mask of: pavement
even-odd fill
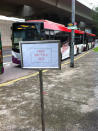
[[[45,121],[46,131],[98,131],[98,52],[94,52],[93,50],[89,50],[89,52],[87,52],[83,55],[77,58],[75,62],[75,67],[71,69],[68,63],[69,62],[64,61],[62,62],[62,66],[61,70],[54,70],[44,71],[43,74],[44,97],[45,109]],[[39,78],[38,74],[34,72],[35,75],[31,75],[33,76],[25,79],[22,79],[18,81],[14,81],[11,83],[3,85],[0,88],[0,131],[41,131],[41,120],[40,99]]]

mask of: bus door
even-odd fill
[[[95,37],[96,35],[94,33],[92,43],[92,49],[95,45]]]
[[[89,49],[93,48],[92,47],[92,38],[93,37],[89,36],[88,43]]]
[[[70,33],[62,31],[57,32],[59,31],[55,31],[55,38],[56,40],[60,40],[61,42],[61,58],[62,60],[66,59],[70,57],[70,46],[69,45]]]
[[[75,33],[76,37],[75,35],[75,45],[77,45],[77,54],[80,53],[82,53],[84,49],[84,37],[83,39],[84,36],[84,32],[79,30],[75,30],[76,35]]]
[[[87,42],[85,43],[87,43],[86,48],[86,50],[88,50],[92,48],[92,38],[90,33],[86,33],[86,38]]]
[[[89,49],[88,42],[88,36],[86,32],[84,35],[84,42],[85,48],[84,46],[84,51],[87,51]]]
[[[0,73],[1,75],[4,71],[3,65],[3,61],[2,50],[2,46],[1,37],[1,33],[0,35]]]

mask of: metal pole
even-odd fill
[[[72,29],[71,36],[71,40],[70,53],[70,59],[71,59],[70,63],[70,67],[74,67],[74,38],[75,36],[74,29]],[[72,23],[74,26],[75,20],[75,0],[72,0]]]
[[[85,34],[83,34],[83,44],[86,44],[84,43],[84,39],[85,35],[84,37]]]
[[[44,103],[43,90],[43,83],[42,74],[42,70],[39,70],[39,74],[40,84],[40,93],[41,107],[41,115],[42,127],[42,131],[45,131],[45,125],[44,112]]]

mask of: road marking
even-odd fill
[[[84,53],[78,57],[74,59],[76,61],[82,57],[90,53],[91,52],[92,52],[92,50],[87,52],[85,53]]]
[[[38,72],[25,76],[19,78],[6,82],[0,84],[0,87],[7,86],[12,84],[18,81],[30,78],[38,75],[40,73]],[[90,52],[93,50],[89,51],[85,53],[84,53],[78,57],[73,60],[76,61],[82,57],[90,53]],[[66,65],[70,63],[70,60],[68,60],[68,61],[60,65],[62,65],[62,66]],[[49,70],[43,70],[43,73],[47,72]]]
[[[15,82],[22,80],[27,79],[31,77],[37,76],[39,73],[40,72],[36,72],[36,73],[26,76],[19,78],[18,78],[14,80],[3,83],[0,84],[0,87],[7,86],[13,84]]]
[[[11,56],[12,55],[6,55],[4,56],[3,57],[3,58]]]
[[[85,53],[81,54],[81,55],[74,59],[74,61],[76,61],[82,57],[86,55],[92,51],[92,50]],[[68,61],[62,64],[62,66],[66,65],[70,63],[70,60],[68,60]]]

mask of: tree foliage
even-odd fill
[[[98,35],[98,8],[97,6],[94,10],[93,8],[92,15],[93,21],[96,31],[97,37]]]
[[[95,24],[98,25],[98,7],[97,7],[93,10],[92,17],[93,19]]]

